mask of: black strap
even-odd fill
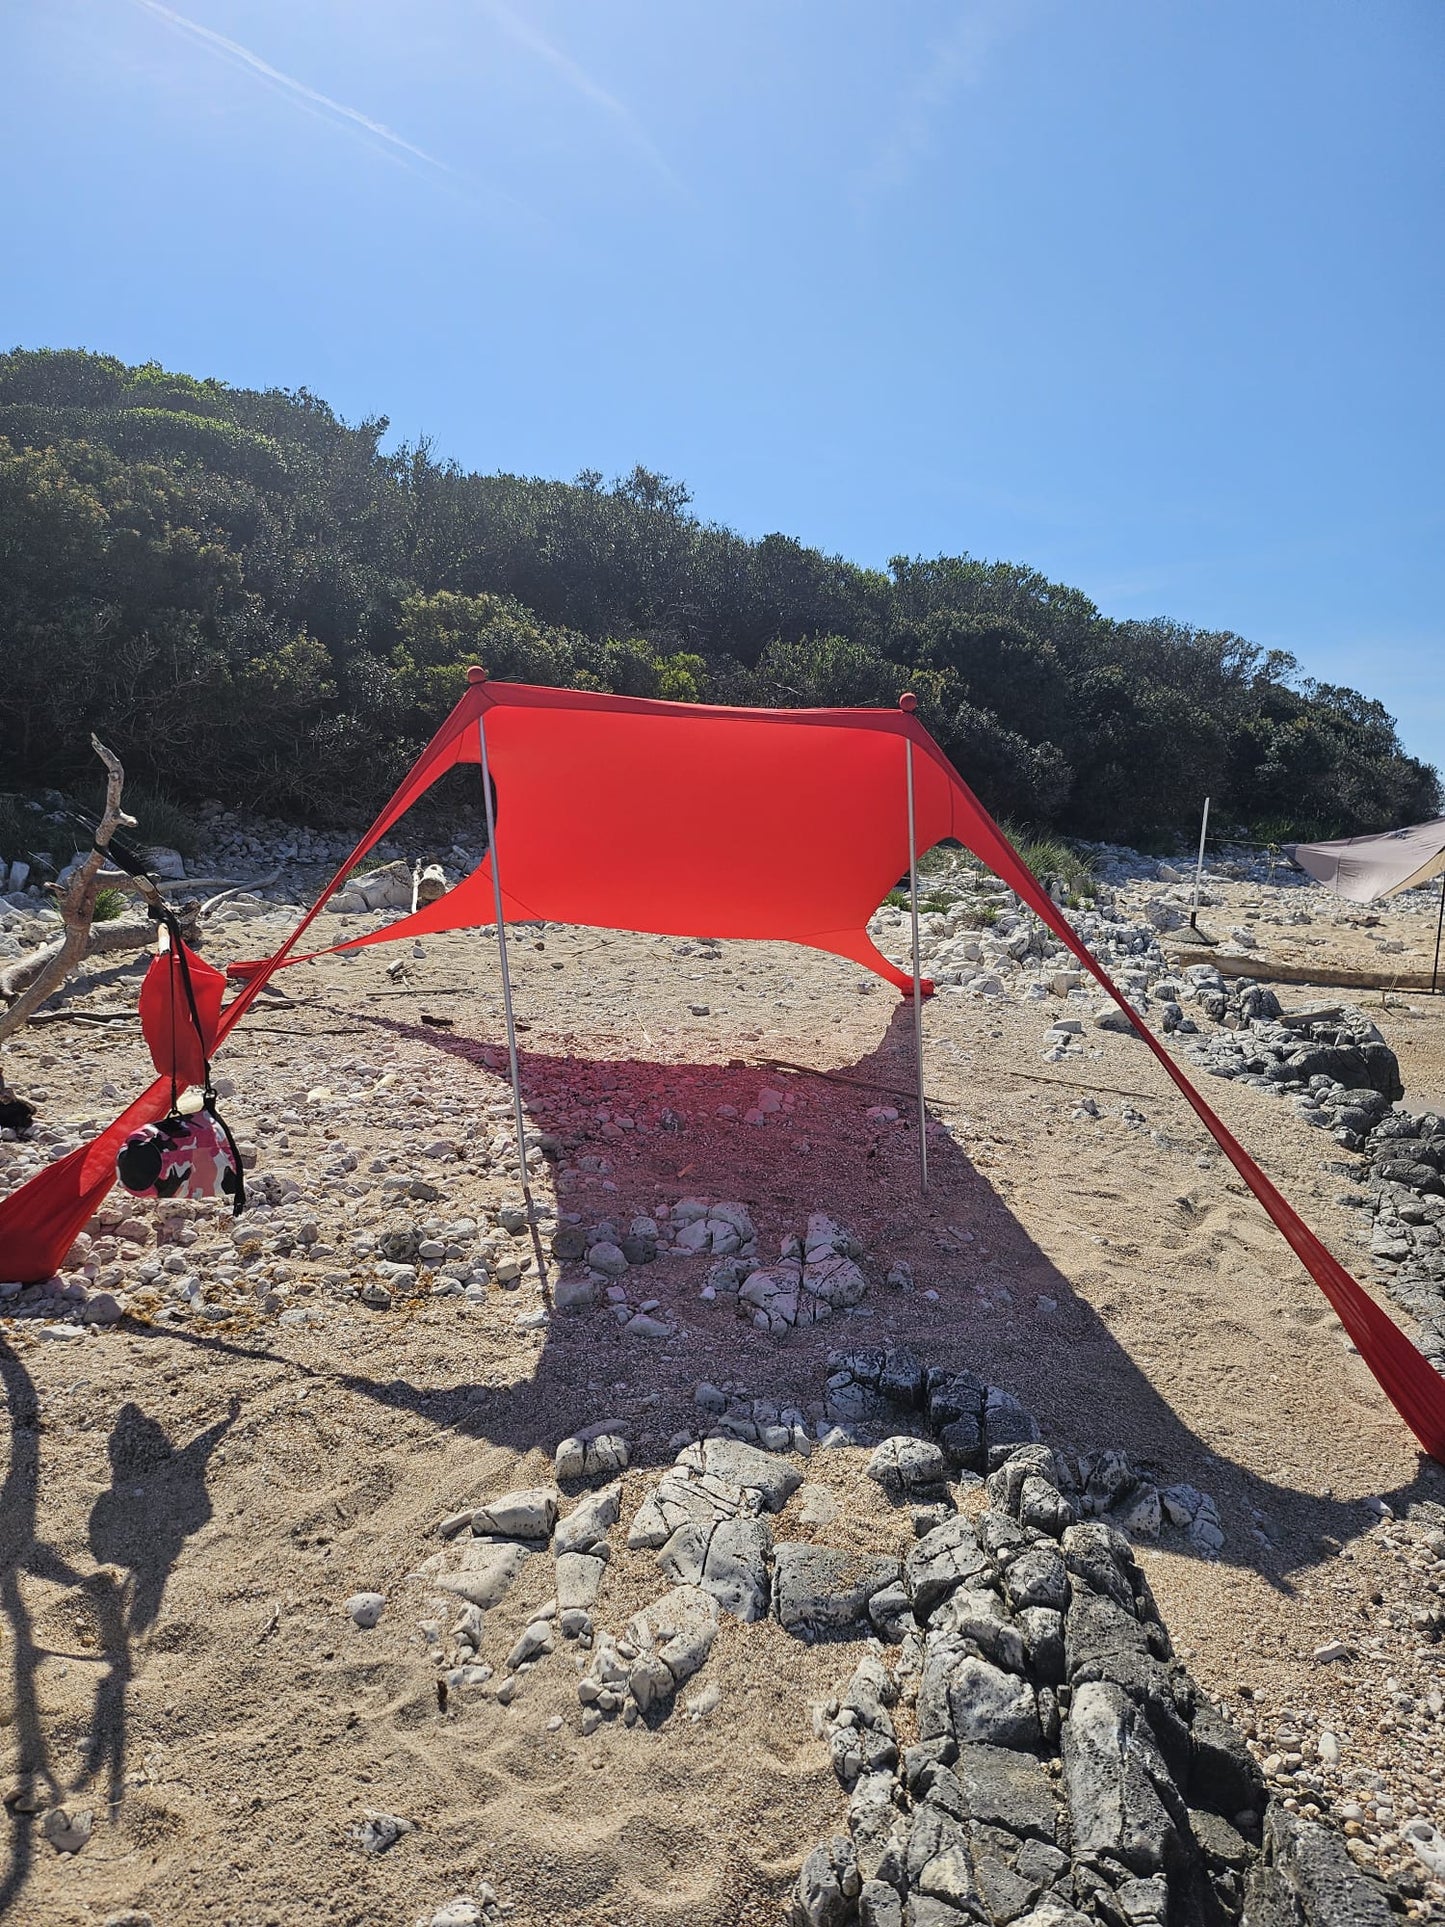
[[[172,976],[179,969],[189,1011],[201,1050],[203,1066],[203,1090],[206,1100],[214,1100],[210,1063],[204,1032],[195,998],[185,945],[178,920],[173,912],[163,907],[151,914],[168,930]],[[174,1028],[172,1042],[172,1110],[176,1108],[178,1085],[175,1066]],[[174,997],[171,998],[172,1020],[174,1026]]]
[[[224,1135],[230,1152],[236,1179],[236,1188],[233,1206],[233,1216],[240,1216],[245,1208],[245,1185],[242,1158],[231,1128],[215,1108],[214,1095],[208,1089],[203,1106]]]
[[[134,877],[147,877],[150,873],[150,865],[142,855],[132,849],[113,833],[104,846],[98,840],[101,825],[100,820],[88,812],[70,810],[63,813],[68,819],[86,830],[91,837],[93,850],[121,870]]]
[[[203,1107],[223,1134],[230,1152],[236,1179],[232,1216],[239,1216],[245,1208],[245,1183],[241,1154],[230,1127],[216,1108],[216,1094],[212,1086],[211,1069],[205,1036],[195,997],[186,948],[177,918],[169,909],[162,908],[159,912],[152,912],[169,932],[172,973],[179,968],[189,1011],[202,1052],[203,1070]],[[172,1112],[177,1108],[178,1092],[173,1029],[172,1044]],[[174,996],[171,1000],[172,1020],[174,1026]]]

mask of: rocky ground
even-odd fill
[[[1257,1920],[1337,1919],[1349,1870],[1358,1919],[1441,1912],[1445,1477],[1414,1449],[1324,1302],[1134,1038],[1096,1022],[1099,1003],[1007,895],[962,873],[932,882],[924,945],[941,990],[925,1011],[931,1187],[918,1194],[910,1014],[884,985],[839,960],[789,948],[526,926],[514,932],[535,1239],[511,1118],[491,937],[477,932],[297,966],[223,1053],[224,1106],[245,1146],[253,1204],[235,1223],[210,1204],[145,1205],[117,1193],[49,1288],[5,1292],[0,1335],[12,1430],[0,1515],[7,1849],[0,1914],[20,1922],[470,1922],[672,1923],[890,1918],[879,1878],[918,1927],[964,1917],[1150,1919],[1249,1901]],[[1069,913],[1191,1067],[1229,1124],[1347,1264],[1432,1346],[1435,1096],[1445,1085],[1445,1029],[1429,999],[1281,991],[1280,1010],[1170,965],[1189,891],[1147,861],[1112,852],[1096,904]],[[0,1143],[5,1189],[110,1117],[148,1074],[132,1009],[138,969],[110,963],[0,1058],[37,1125]],[[1309,945],[1328,964],[1434,935],[1428,903],[1401,902],[1375,923],[1240,856],[1211,868],[1205,927]],[[210,911],[205,950],[217,962],[269,952],[335,852],[217,818],[203,874],[280,879]],[[1094,1772],[1129,1713],[1082,1640],[1094,1598],[1113,1598],[1154,1672],[1127,1697],[1164,1729],[1160,1676],[1182,1725],[1121,1806],[1153,1816],[1123,1840]],[[393,916],[408,885],[380,873],[319,928],[333,942]],[[1024,1462],[1058,1497],[1047,1519],[986,1474],[1038,1432],[1051,1452]],[[1222,1714],[1251,1804],[1189,1776]],[[1004,1515],[1059,1597],[1021,1604]],[[21,951],[43,932],[34,898],[11,905],[0,940]],[[960,1582],[935,1599],[924,1571],[942,1531]],[[902,956],[903,921],[885,909],[878,941]]]

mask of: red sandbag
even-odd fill
[[[176,952],[169,948],[152,958],[139,994],[140,1023],[156,1069],[182,1089],[203,1083],[206,1061],[214,1050],[226,984],[225,975],[182,944],[196,1009],[193,1015]],[[200,1021],[200,1034],[196,1027],[196,1016]]]

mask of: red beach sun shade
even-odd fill
[[[256,963],[231,966],[246,987],[220,1015],[217,1042],[224,1038],[274,971],[293,960],[299,938],[352,869],[446,769],[479,761],[479,725],[484,725],[496,796],[504,916],[684,935],[790,940],[850,958],[907,990],[912,980],[879,953],[865,930],[874,908],[907,867],[906,744],[912,743],[918,850],[951,836],[967,846],[1016,892],[1132,1020],[1144,1041],[1319,1285],[1394,1406],[1429,1453],[1445,1463],[1445,1381],[1293,1210],[1127,1003],[916,717],[904,709],[796,711],[719,708],[489,682],[474,670],[467,689],[375,824],[280,951]],[[115,1151],[129,1129],[164,1114],[169,1077],[157,1081],[104,1136],[54,1165],[0,1205],[0,1277],[41,1278],[54,1270],[113,1182]],[[495,914],[489,858],[438,901],[342,949],[492,923]]]

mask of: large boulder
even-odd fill
[[[705,1662],[717,1634],[718,1602],[696,1586],[678,1586],[633,1617],[628,1626],[628,1638],[639,1650],[628,1680],[632,1695],[644,1713],[664,1702]]]
[[[413,885],[410,867],[403,861],[397,859],[361,875],[353,875],[348,884],[348,893],[360,896],[368,910],[411,910]]]
[[[1203,1700],[1195,1711],[1190,1731],[1189,1795],[1192,1805],[1207,1808],[1230,1819],[1244,1811],[1262,1812],[1265,1801],[1265,1788],[1260,1766],[1254,1759],[1238,1729]]]
[[[765,1520],[755,1517],[724,1520],[708,1525],[692,1522],[679,1528],[663,1547],[658,1559],[674,1583],[696,1585],[716,1599],[720,1606],[746,1622],[764,1618],[768,1608],[768,1559],[772,1545],[771,1529]]]
[[[866,1619],[872,1596],[899,1580],[899,1561],[888,1556],[870,1556],[799,1542],[786,1542],[775,1547],[772,1608],[784,1629],[802,1635],[845,1630]]]
[[[904,1565],[904,1577],[917,1617],[923,1621],[953,1591],[966,1584],[991,1584],[994,1564],[979,1546],[975,1528],[967,1517],[958,1516],[929,1531],[910,1551]]]
[[[723,1438],[708,1438],[684,1448],[676,1462],[679,1467],[720,1480],[729,1485],[757,1493],[764,1508],[775,1513],[781,1511],[789,1498],[803,1481],[802,1471],[790,1460],[738,1440]]]
[[[981,1470],[985,1464],[984,1417],[988,1389],[982,1380],[969,1373],[950,1373],[931,1368],[928,1374],[928,1417],[953,1465],[962,1469]]]
[[[1245,1918],[1251,1927],[1273,1927],[1276,1921],[1295,1927],[1389,1927],[1395,1918],[1384,1886],[1351,1860],[1342,1836],[1333,1830],[1293,1816],[1272,1802],[1265,1823],[1263,1860],[1251,1872],[1246,1885]]]
[[[866,1467],[867,1476],[876,1481],[894,1502],[902,1502],[916,1496],[932,1496],[950,1477],[950,1464],[942,1449],[934,1442],[905,1435],[897,1435],[883,1441],[874,1451]]]
[[[915,1810],[908,1834],[905,1865],[911,1896],[906,1921],[931,1921],[942,1927],[944,1922],[974,1920],[982,1916],[982,1907],[965,1827],[929,1804]],[[929,1904],[950,1910],[946,1912],[928,1910]]]
[[[953,1639],[962,1647],[970,1647],[982,1657],[1006,1671],[1022,1675],[1026,1669],[1026,1651],[1022,1630],[1010,1616],[998,1594],[987,1588],[971,1587],[957,1590],[935,1610],[930,1621],[932,1632]]]
[[[862,1885],[854,1842],[846,1835],[839,1835],[809,1853],[801,1869],[789,1916],[790,1927],[852,1927],[857,1918],[857,1904]]]
[[[1071,1683],[1113,1677],[1120,1659],[1150,1659],[1148,1629],[1112,1599],[1076,1586],[1065,1621],[1067,1675]]]
[[[569,1552],[559,1555],[556,1561],[556,1600],[559,1613],[565,1615],[570,1612],[587,1610],[595,1603],[607,1561],[607,1549],[604,1544],[598,1553]]]
[[[1021,1749],[1037,1748],[1042,1738],[1035,1693],[1028,1682],[971,1654],[960,1660],[949,1679],[948,1700],[952,1731],[960,1743],[974,1743]]]
[[[1132,1575],[1133,1559],[1127,1540],[1114,1528],[1100,1522],[1086,1522],[1067,1527],[1062,1536],[1063,1557],[1069,1572],[1083,1580],[1092,1591],[1112,1597],[1121,1608],[1131,1613],[1135,1610],[1135,1592]]]
[[[148,852],[148,870],[152,876],[164,881],[175,881],[184,880],[186,876],[184,860],[179,852],[167,846],[151,846]]]
[[[1161,1636],[1161,1629],[1136,1622],[1110,1599],[1078,1592],[1065,1620],[1066,1673],[1072,1687],[1104,1682],[1120,1688],[1147,1716],[1153,1738],[1164,1755],[1171,1774],[1182,1787],[1190,1783],[1192,1763],[1189,1718],[1194,1713],[1194,1693],[1186,1674],[1155,1656],[1150,1644],[1151,1636]],[[1249,1802],[1228,1809],[1231,1815]]]
[[[1011,1560],[1003,1576],[1004,1591],[1015,1612],[1031,1608],[1042,1608],[1061,1613],[1069,1603],[1070,1589],[1064,1560],[1055,1546],[1047,1542],[1027,1548]]]
[[[657,1486],[644,1496],[628,1531],[627,1546],[661,1548],[681,1526],[693,1522],[710,1526],[722,1519],[748,1512],[756,1508],[756,1496],[717,1477],[695,1476],[687,1468],[670,1467]]]
[[[1064,1616],[1059,1612],[1043,1607],[1025,1607],[1017,1612],[1016,1621],[1025,1643],[1029,1672],[1037,1683],[1056,1687],[1065,1680]]]
[[[1076,1857],[1087,1862],[1105,1855],[1140,1875],[1152,1875],[1177,1862],[1181,1854],[1181,1827],[1186,1824],[1183,1805],[1144,1714],[1118,1685],[1100,1680],[1075,1687],[1063,1733],[1064,1783],[1071,1817]]]
[[[1306,1083],[1316,1076],[1325,1076],[1347,1089],[1366,1087],[1378,1092],[1390,1102],[1398,1102],[1405,1095],[1397,1057],[1388,1045],[1380,1041],[1368,1041],[1357,1045],[1307,1044],[1289,1054],[1285,1062],[1290,1077]]]
[[[953,1771],[962,1789],[968,1815],[975,1822],[1004,1829],[1021,1838],[1030,1837],[1052,1843],[1057,1839],[1059,1813],[1057,1802],[1040,1760],[1016,1749],[972,1743],[962,1745]]]
[[[1037,1419],[1019,1400],[999,1387],[989,1387],[984,1412],[984,1433],[989,1469],[1004,1461],[1015,1446],[1037,1442],[1040,1436]]]
[[[1042,1737],[1034,1691],[1027,1681],[979,1657],[969,1643],[952,1636],[929,1636],[918,1692],[917,1715],[920,1740],[954,1739],[958,1742],[1021,1749],[1037,1748]]]
[[[556,1525],[553,1541],[554,1551],[558,1554],[577,1551],[587,1551],[605,1539],[609,1528],[616,1523],[620,1512],[621,1486],[612,1484],[582,1498],[570,1513]]]
[[[512,1584],[527,1554],[518,1544],[500,1545],[473,1541],[462,1545],[459,1570],[440,1574],[436,1583],[440,1589],[484,1610],[496,1605]]]
[[[475,1509],[472,1515],[472,1528],[475,1535],[543,1543],[549,1539],[557,1516],[560,1494],[556,1487],[537,1487],[510,1491]]]

